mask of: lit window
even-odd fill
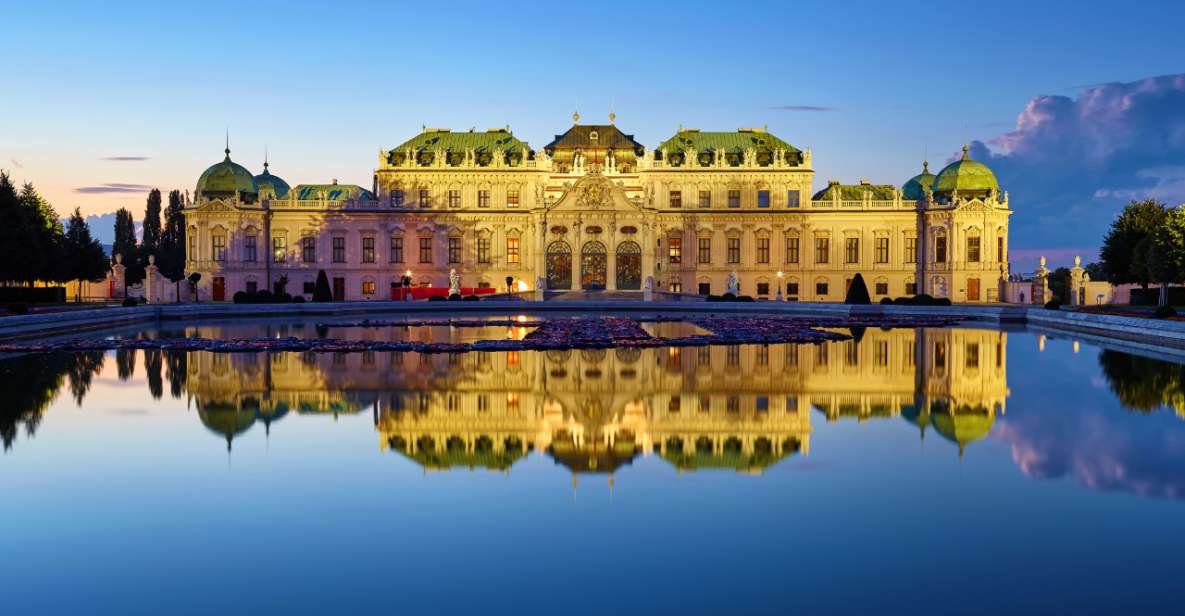
[[[361,291],[363,295],[374,295],[375,291],[376,285],[374,281],[362,281],[361,286]]]
[[[273,237],[273,262],[278,263],[283,263],[286,259],[286,237],[281,236]]]
[[[506,204],[508,208],[515,208],[519,206],[520,200],[520,195],[519,190],[515,189],[511,189],[507,191]]]
[[[520,262],[520,238],[507,238],[507,265],[518,265]]]
[[[668,243],[668,252],[669,262],[672,264],[677,264],[681,263],[681,238],[669,238]]]

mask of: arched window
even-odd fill
[[[546,254],[547,282],[549,289],[570,289],[572,285],[572,249],[566,241],[554,241],[548,245]]]
[[[618,289],[625,290],[637,290],[641,288],[641,248],[639,244],[633,241],[624,241],[619,244],[616,251],[616,284]]]

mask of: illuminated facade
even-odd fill
[[[544,452],[575,472],[611,472],[641,455],[659,455],[679,469],[726,468],[755,473],[789,456],[809,454],[812,409],[827,420],[902,417],[964,446],[987,435],[996,417],[1004,412],[1007,398],[1007,332],[963,329],[876,329],[863,332],[862,339],[815,345],[736,346],[422,355],[411,353],[304,354],[189,354],[187,387],[208,427],[229,439],[259,420],[269,421],[289,413],[373,412],[381,448],[397,451],[429,469],[463,467],[505,470],[532,451]]]
[[[270,288],[286,277],[288,293],[311,295],[313,279],[324,269],[338,298],[350,300],[389,299],[392,285],[408,274],[416,285],[447,287],[450,270],[458,271],[464,288],[503,287],[510,277],[518,289],[640,291],[649,283],[657,291],[724,294],[728,275],[736,271],[742,294],[773,300],[781,287],[787,300],[840,301],[855,273],[863,274],[873,299],[925,293],[962,302],[999,302],[1007,268],[1009,205],[990,169],[964,155],[934,176],[927,169],[901,186],[831,182],[813,195],[813,156],[759,128],[719,132],[683,128],[651,150],[613,124],[586,125],[575,115],[572,127],[538,150],[503,129],[459,132],[429,128],[393,149],[380,151],[371,189],[334,183],[290,186],[266,169],[257,176],[227,158],[204,172],[186,212],[188,231],[187,269],[204,274],[199,292],[203,299],[229,299],[234,292]]]

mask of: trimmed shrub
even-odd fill
[[[256,292],[255,297],[255,303],[272,303],[274,300],[273,294],[267,289],[263,289]]]
[[[297,295],[292,297],[292,303],[304,303],[306,302],[306,298],[301,295]]]
[[[719,301],[736,301],[736,295],[732,293],[726,293],[720,296],[721,300]]]
[[[461,295],[457,293],[453,293],[448,296],[448,300],[451,301],[459,301],[463,300]]]
[[[127,307],[133,307],[138,305],[138,301],[134,298],[128,297],[130,298],[125,298],[122,302],[122,306]]]
[[[740,302],[752,302],[756,300],[751,296],[746,295],[736,296],[735,301]]]
[[[867,305],[871,304],[871,299],[865,282],[861,273],[857,273],[848,288],[844,302],[845,304],[862,305]]]
[[[281,292],[281,293],[274,295],[272,299],[274,303],[292,303],[292,296],[286,292]]]
[[[894,299],[887,297],[883,297],[879,302],[880,305],[892,305],[896,302],[895,301]]]
[[[1060,310],[1061,304],[1057,299],[1052,299],[1044,304],[1044,309],[1055,310]]]
[[[1153,316],[1158,319],[1163,319],[1175,317],[1179,314],[1177,312],[1172,306],[1162,305],[1156,308],[1153,313]]]
[[[244,291],[238,291],[233,294],[232,298],[232,302],[236,304],[250,303],[251,295]]]
[[[463,301],[480,301],[480,297],[476,295],[475,295],[464,296]]]
[[[313,295],[313,302],[333,302],[333,296],[326,273],[323,269],[318,272]]]
[[[430,296],[428,297],[428,301],[445,301],[447,300],[443,297],[441,296],[437,296],[433,295],[435,296]]]
[[[27,303],[15,303],[9,304],[6,308],[8,312],[14,315],[26,315],[30,312]]]
[[[0,302],[14,303],[64,303],[66,299],[66,287],[36,287],[14,286],[0,287]]]
[[[933,299],[933,305],[938,306],[952,306],[952,299],[943,297],[945,298],[937,298]]]

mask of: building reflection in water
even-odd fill
[[[574,472],[611,473],[642,455],[658,455],[682,471],[717,467],[755,474],[785,458],[810,453],[812,408],[828,421],[899,416],[958,444],[959,450],[988,434],[1009,396],[1006,375],[1007,332],[953,328],[855,331],[859,339],[818,345],[728,346],[421,355],[413,353],[372,352],[351,354],[189,354],[187,386],[205,425],[228,440],[260,421],[266,426],[289,413],[372,413],[382,447],[399,453],[432,470],[460,467],[505,470],[532,451],[544,452]]]

